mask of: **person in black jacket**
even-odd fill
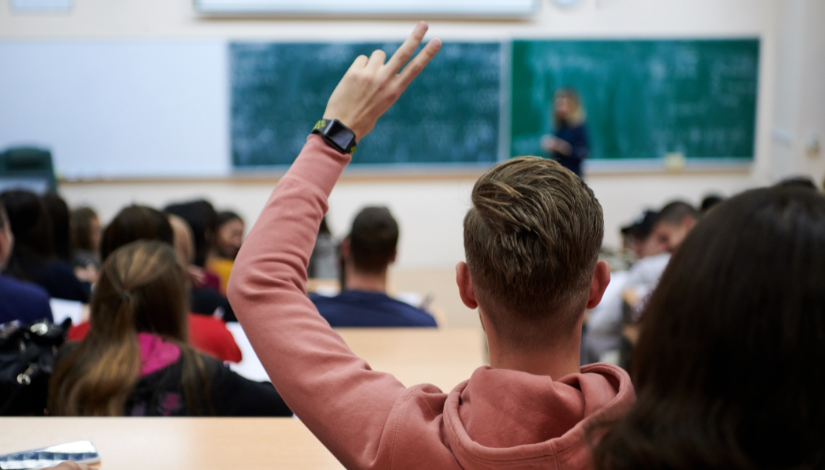
[[[220,362],[194,350],[187,342],[187,297],[185,268],[178,262],[174,249],[168,243],[140,240],[116,249],[104,262],[91,305],[91,329],[83,341],[63,348],[58,357],[50,383],[48,410],[54,416],[189,416],[206,415],[229,416],[291,416],[291,412],[271,384],[254,382],[238,376]]]
[[[4,204],[16,242],[5,271],[8,276],[40,285],[49,293],[50,297],[88,303],[91,290],[90,284],[78,280],[69,264],[58,259],[55,255],[53,235],[54,229],[43,199],[33,192],[22,190],[11,190],[0,194],[0,204]]]
[[[561,88],[555,94],[553,117],[554,123],[554,134],[546,136],[542,139],[542,145],[544,150],[563,166],[579,176],[583,177],[582,162],[589,156],[589,139],[585,121],[585,113],[578,95],[572,88]]]

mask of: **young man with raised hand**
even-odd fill
[[[279,182],[237,258],[228,293],[238,317],[273,383],[298,417],[347,468],[415,469],[548,468],[573,469],[590,468],[590,444],[600,433],[588,434],[589,425],[612,421],[626,411],[635,399],[627,373],[607,364],[579,367],[579,344],[584,309],[597,305],[609,281],[609,266],[596,260],[603,233],[602,209],[583,181],[556,163],[535,157],[514,159],[494,167],[479,179],[472,193],[473,205],[465,219],[466,262],[457,265],[457,279],[462,300],[471,308],[477,307],[488,338],[491,367],[479,367],[469,379],[447,394],[430,384],[407,388],[389,374],[373,371],[364,360],[357,358],[317,312],[305,294],[306,268],[318,227],[327,207],[327,198],[347,162],[355,139],[361,140],[441,47],[438,39],[433,40],[402,70],[426,34],[427,24],[422,22],[386,65],[383,51],[357,58],[331,96],[323,119],[314,132],[285,177]]]

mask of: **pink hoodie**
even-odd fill
[[[327,198],[350,157],[333,150],[314,134],[286,175],[279,182],[238,256],[228,286],[229,299],[253,346],[278,391],[297,416],[347,468],[414,469],[534,469],[590,469],[590,445],[584,430],[589,423],[616,419],[631,406],[635,398],[629,376],[620,368],[605,364],[591,365],[558,380],[517,371],[479,367],[470,378],[448,394],[431,385],[404,386],[390,374],[373,371],[367,363],[353,354],[342,339],[318,313],[306,294],[306,269],[320,222],[327,209]]]

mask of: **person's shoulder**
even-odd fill
[[[44,319],[53,320],[50,302],[50,295],[44,288],[36,284],[0,275],[0,297],[2,304],[0,308],[0,322],[15,320],[23,322],[32,322]]]
[[[319,303],[327,302],[335,298],[336,297],[332,297],[314,292],[311,292],[307,294],[310,300],[314,303]]]
[[[411,304],[385,294],[381,294],[377,298],[382,307],[395,313],[402,316],[409,325],[406,326],[436,327],[437,323],[432,315],[428,312]]]
[[[433,315],[428,312],[427,311],[399,300],[393,299],[400,304],[399,308],[403,309],[408,318],[410,318],[417,326],[430,327],[437,327],[437,323]]]
[[[49,295],[47,291],[39,285],[25,281],[19,280],[11,277],[0,275],[0,292],[2,292],[6,295],[14,295],[18,297],[27,297],[33,300],[42,301],[48,303],[49,299]]]
[[[47,266],[51,274],[56,275],[63,277],[68,276],[75,278],[73,269],[68,263],[58,260],[54,260],[49,262],[48,262]]]

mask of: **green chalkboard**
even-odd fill
[[[592,159],[656,159],[670,152],[680,152],[689,158],[723,158],[750,159],[754,157],[759,49],[759,39],[736,40],[640,40],[514,41],[512,46],[511,155],[542,155],[540,137],[552,131],[551,107],[555,90],[561,87],[572,87],[580,93],[586,111]]]
[[[501,45],[497,43],[447,43],[430,64],[409,87],[399,100],[378,122],[373,132],[360,142],[353,158],[354,165],[392,165],[489,164],[498,161],[501,88]],[[377,48],[392,54],[401,43],[232,43],[229,47],[231,87],[231,140],[233,165],[237,168],[288,165],[294,161],[316,121],[321,118],[329,96],[354,59],[360,54],[368,55]]]

